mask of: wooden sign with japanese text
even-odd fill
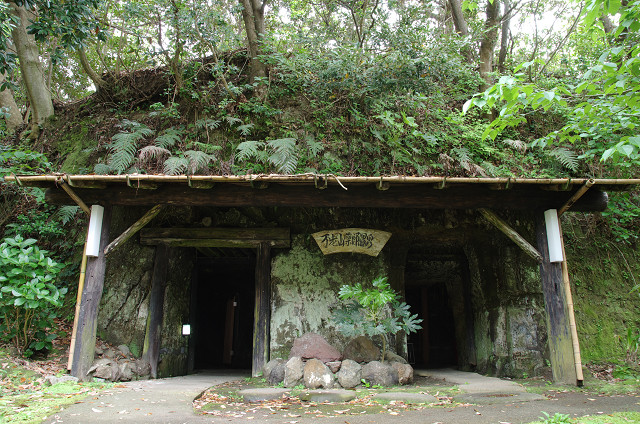
[[[343,252],[360,253],[372,256],[377,256],[390,238],[392,234],[389,232],[369,229],[355,228],[347,228],[343,229],[322,231],[312,234],[324,255]]]

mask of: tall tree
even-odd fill
[[[257,78],[266,77],[267,72],[266,65],[260,60],[261,50],[261,43],[265,33],[265,18],[264,14],[267,0],[238,0],[242,8],[242,13],[246,35],[248,49],[250,57],[250,81],[253,82]]]

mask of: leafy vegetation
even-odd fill
[[[346,305],[333,311],[332,318],[336,324],[336,329],[348,337],[367,336],[372,338],[378,336],[382,345],[382,362],[386,353],[387,335],[394,335],[401,331],[409,334],[420,329],[422,320],[418,318],[417,314],[411,315],[408,304],[400,301],[400,296],[392,289],[387,281],[387,277],[380,277],[373,280],[371,288],[364,288],[362,284],[358,283],[354,285],[345,285],[340,288],[339,297]]]

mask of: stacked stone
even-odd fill
[[[141,359],[136,359],[131,353],[129,349],[126,345],[119,345],[116,350],[111,348],[104,350],[96,348],[96,356],[99,356],[94,362],[88,373],[94,377],[110,381],[125,381],[149,379],[151,369],[148,361]]]
[[[385,352],[385,362],[380,362],[381,351],[367,337],[358,337],[350,342],[341,353],[327,342],[323,337],[315,333],[307,333],[294,341],[288,360],[276,359],[269,361],[264,368],[263,375],[271,385],[276,385],[282,383],[286,387],[293,387],[302,384],[308,389],[353,388],[361,384],[363,379],[367,384],[385,386],[410,384],[413,380],[413,369],[402,357],[390,352]]]

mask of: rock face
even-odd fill
[[[386,350],[384,358],[385,362],[389,362],[391,363],[396,362],[404,364],[408,364],[408,362],[402,357],[392,352]]]
[[[350,359],[360,363],[367,362],[376,361],[380,359],[381,352],[370,339],[364,336],[359,336],[348,343],[344,350],[343,355],[344,359]]]
[[[111,381],[126,381],[144,379],[149,378],[150,371],[150,364],[146,360],[134,358],[130,353],[126,356],[123,354],[124,350],[119,349],[116,355],[112,355],[117,352],[112,349],[105,349],[104,352],[105,357],[95,360],[88,372],[93,377],[100,378]],[[109,354],[114,357],[111,358],[107,356]]]
[[[338,381],[340,385],[344,388],[352,388],[357,386],[361,383],[362,375],[362,368],[360,364],[350,359],[346,359],[342,361],[341,367],[337,375]]]
[[[391,365],[393,369],[397,372],[398,378],[398,384],[403,385],[409,384],[413,382],[413,368],[409,364],[397,362],[392,362]]]
[[[390,386],[398,384],[398,375],[395,369],[391,365],[377,361],[372,361],[362,367],[362,378],[368,383],[373,385]]]
[[[304,368],[304,372],[303,376],[305,387],[312,389],[323,388],[331,388],[334,384],[334,377],[329,369],[321,360],[313,358],[308,361],[307,362]]]
[[[303,379],[304,371],[304,363],[300,357],[293,357],[287,361],[285,365],[284,380],[284,387],[294,387],[302,383]]]
[[[326,365],[328,366],[332,373],[334,373],[334,374],[338,372],[341,366],[341,361],[334,361],[330,362],[327,362]]]
[[[342,360],[342,356],[339,351],[332,346],[321,336],[315,333],[306,333],[301,337],[295,339],[293,346],[290,352],[289,358],[296,357],[300,357],[303,359],[310,359],[314,358],[323,362],[323,363]]]

